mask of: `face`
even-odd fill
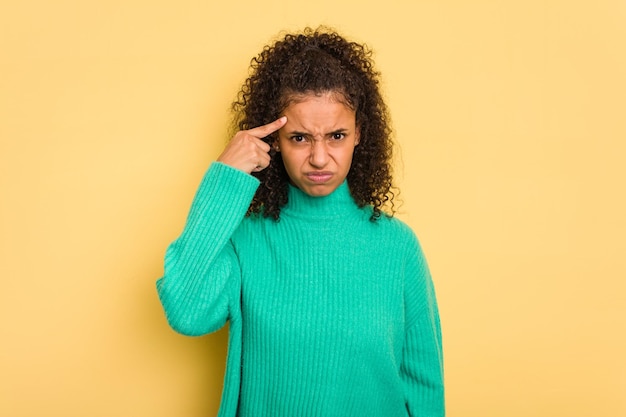
[[[337,99],[337,94],[326,93],[321,95],[307,94],[291,102],[281,115],[287,116],[287,122],[278,132],[277,146],[292,184],[310,196],[326,196],[333,192],[345,179],[349,171],[355,146],[359,144],[359,132],[356,126],[355,112]]]

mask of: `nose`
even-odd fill
[[[311,151],[309,159],[311,166],[318,168],[322,168],[326,166],[329,160],[329,157],[326,140],[313,140],[311,146]]]

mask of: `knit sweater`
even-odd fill
[[[257,215],[244,216],[260,182],[252,176],[220,163],[213,163],[204,177],[195,197],[183,232],[168,248],[165,258],[165,274],[156,284],[169,323],[176,331],[188,335],[201,335],[215,331],[230,321],[227,365],[219,417],[265,417],[358,417],[440,417],[444,415],[443,376],[440,324],[433,286],[427,265],[418,242],[411,229],[398,219],[384,216],[371,222],[372,207],[359,208],[351,197],[347,181],[326,197],[312,197],[290,186],[287,204],[282,208],[279,221]]]

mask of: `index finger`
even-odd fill
[[[248,130],[247,132],[252,135],[260,139],[265,137],[273,133],[278,130],[285,125],[287,119],[286,116],[283,116],[278,119],[268,124],[256,127]]]

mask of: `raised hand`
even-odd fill
[[[285,125],[287,118],[284,116],[268,124],[251,129],[237,132],[223,151],[217,160],[232,167],[239,169],[247,173],[258,172],[266,168],[270,163],[270,145],[261,139],[275,132]]]

